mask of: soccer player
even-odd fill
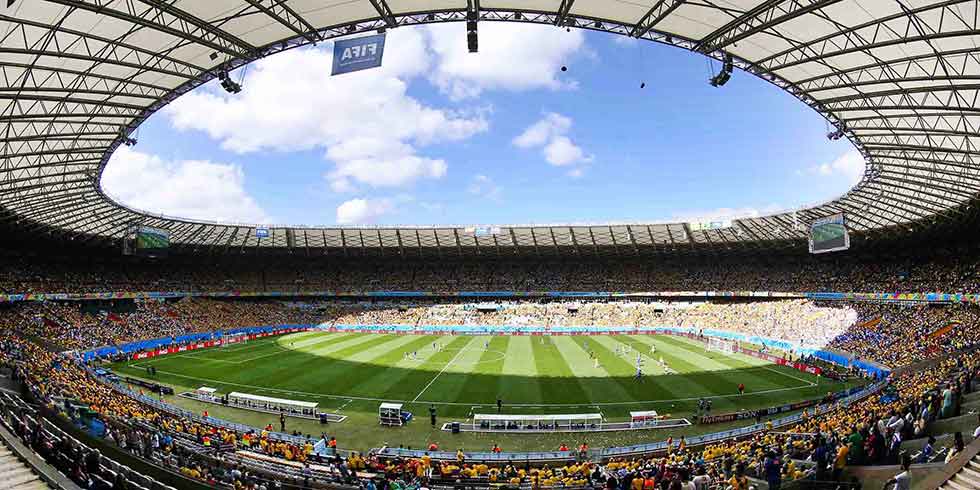
[[[598,358],[595,358],[594,356],[594,368],[598,369],[600,366]]]
[[[437,344],[438,343],[434,342],[432,343],[432,347],[434,351],[437,350]]]
[[[738,391],[740,396],[744,394],[745,388],[745,387],[744,383],[740,383],[738,386]]]
[[[637,369],[635,377],[635,381],[642,382],[642,375],[643,375],[642,371],[640,367],[637,367]]]
[[[487,350],[489,349],[489,341],[485,341],[484,345],[484,349]]]
[[[656,353],[656,349],[655,345],[651,344],[651,346],[650,353],[652,354]]]

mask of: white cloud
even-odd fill
[[[438,179],[444,177],[449,166],[444,160],[427,158],[416,155],[413,147],[404,143],[388,140],[382,137],[364,136],[349,139],[328,149],[327,156],[336,163],[335,168],[324,175],[335,192],[348,192],[356,189],[359,182],[373,187],[399,187],[411,184],[420,179]]]
[[[853,149],[831,162],[818,165],[808,168],[809,173],[825,177],[835,177],[845,179],[850,186],[858,183],[863,175],[866,165],[864,157],[855,149]]]
[[[553,165],[558,166],[570,165],[576,163],[590,161],[591,157],[586,155],[582,149],[574,144],[567,136],[556,136],[545,146],[544,151],[546,160]]]
[[[551,165],[563,167],[574,166],[568,173],[571,177],[580,177],[584,171],[582,165],[592,162],[594,158],[573,142],[566,134],[571,129],[572,123],[571,119],[563,115],[551,112],[546,114],[540,119],[511,141],[514,145],[520,148],[528,149],[540,147],[545,160]]]
[[[387,198],[379,199],[370,199],[358,198],[346,201],[339,205],[336,210],[336,221],[340,224],[368,224],[373,222],[382,216],[390,212],[394,209],[394,204],[392,200]]]
[[[474,176],[468,188],[468,192],[474,195],[495,199],[499,197],[502,188],[494,182],[491,178],[485,175],[479,174]]]
[[[250,66],[240,94],[228,95],[213,87],[193,92],[174,101],[166,111],[176,129],[204,131],[228,150],[243,153],[265,150],[298,151],[320,148],[335,167],[324,174],[333,189],[354,190],[360,185],[375,187],[393,187],[409,185],[417,180],[440,178],[446,173],[447,162],[419,155],[422,147],[433,143],[464,140],[488,129],[485,111],[460,112],[427,106],[407,94],[409,81],[429,72],[431,53],[427,48],[424,31],[417,29],[400,29],[389,32],[383,68],[330,77],[331,46],[293,50],[264,59]]]
[[[568,131],[572,123],[571,119],[562,115],[553,113],[546,113],[544,117],[527,128],[523,133],[513,140],[514,145],[523,148],[530,148],[543,145],[549,140]]]
[[[465,38],[465,24],[459,23],[433,25],[428,28],[433,49],[437,55],[430,78],[445,93],[454,100],[476,97],[486,90],[500,89],[516,91],[535,89],[561,90],[574,88],[578,85],[566,75],[561,77],[560,67],[568,63],[571,57],[585,47],[585,36],[583,31],[576,29],[570,32],[554,27],[536,25],[487,22],[479,25],[480,41],[478,53],[469,53]]]
[[[139,209],[181,217],[195,219],[256,223],[267,223],[270,219],[244,188],[245,178],[241,166],[197,160],[185,160],[177,162],[165,161],[156,156],[135,151],[127,147],[120,147],[112,156],[102,175],[102,186],[112,196],[125,204]]]

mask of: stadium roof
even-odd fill
[[[15,0],[0,8],[0,58],[3,147],[0,157],[0,210],[21,229],[65,233],[83,242],[119,239],[133,223],[166,228],[174,243],[196,247],[267,247],[412,249],[450,249],[479,253],[523,248],[586,249],[604,247],[663,248],[742,244],[756,246],[805,239],[807,224],[814,219],[843,211],[853,232],[889,229],[925,218],[955,218],[980,190],[977,138],[980,115],[980,59],[977,1],[865,0],[111,0]],[[218,75],[259,58],[309,43],[385,28],[465,20],[468,8],[477,11],[480,21],[528,22],[597,30],[674,45],[723,61],[729,54],[735,66],[779,86],[826,117],[864,156],[868,165],[860,184],[838,199],[796,212],[736,220],[728,228],[699,230],[685,223],[534,226],[508,226],[475,232],[462,227],[342,228],[271,227],[269,238],[257,239],[254,225],[212,223],[159,216],[128,208],[104,195],[99,178],[113,150],[125,142],[139,124],[170,101]]]

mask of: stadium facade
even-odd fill
[[[976,137],[980,123],[980,58],[975,47],[979,7],[977,1],[739,0],[720,5],[680,0],[649,0],[628,3],[603,0],[360,0],[326,5],[313,0],[211,0],[204,2],[149,0],[15,0],[2,9],[3,33],[0,67],[5,81],[0,100],[5,131],[0,166],[0,212],[15,233],[38,232],[88,243],[116,244],[136,225],[168,230],[172,245],[189,250],[299,249],[360,254],[448,253],[502,255],[521,251],[590,253],[602,250],[663,251],[699,249],[796,247],[806,239],[809,222],[843,212],[851,232],[863,238],[908,234],[937,223],[960,223],[969,216],[980,185]],[[465,21],[468,17],[483,22],[523,22],[602,31],[676,46],[728,63],[783,89],[828,119],[834,138],[847,137],[866,159],[863,179],[842,197],[813,207],[766,216],[733,220],[729,227],[693,226],[688,223],[639,223],[471,227],[268,227],[268,238],[253,225],[204,222],[156,215],[115,202],[103,192],[99,180],[112,152],[121,145],[134,143],[134,131],[145,119],[182,94],[250,62],[289,49],[351,35],[426,23]]]

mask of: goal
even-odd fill
[[[738,344],[734,341],[711,337],[708,338],[708,345],[709,349],[727,354],[733,354],[738,352]]]
[[[222,340],[222,347],[226,347],[234,344],[243,343],[247,343],[248,337],[247,333],[235,333],[233,334],[227,334],[223,335]]]

